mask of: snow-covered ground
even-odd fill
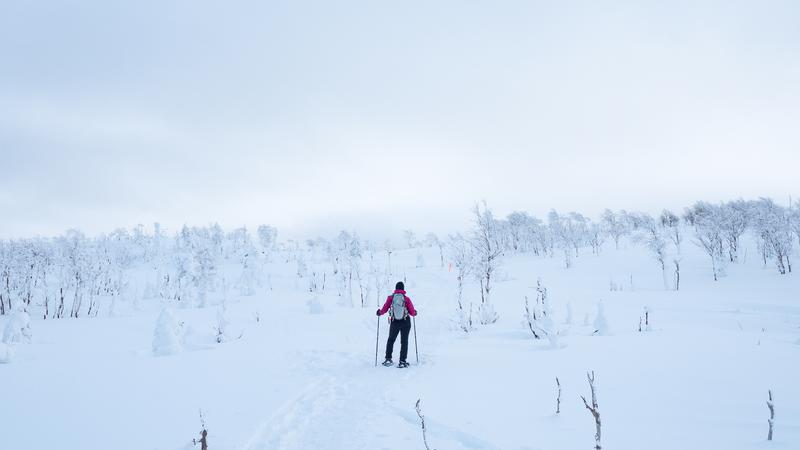
[[[407,290],[420,312],[416,322],[420,364],[411,345],[410,369],[375,367],[376,326],[380,323],[380,357],[383,353],[388,325],[374,316],[378,296],[373,291],[367,308],[341,306],[331,291],[318,295],[321,310],[312,311],[306,280],[297,280],[297,264],[277,258],[265,267],[270,279],[251,297],[228,296],[226,342],[215,341],[220,292],[210,295],[210,307],[172,310],[186,333],[183,352],[155,357],[152,348],[156,321],[164,305],[151,298],[119,305],[113,318],[103,309],[97,318],[32,320],[32,342],[16,345],[13,362],[0,365],[0,448],[11,450],[73,449],[78,450],[188,449],[201,430],[199,410],[203,412],[211,450],[331,449],[425,449],[414,403],[420,398],[431,447],[441,450],[474,449],[593,449],[595,424],[579,397],[588,395],[587,370],[596,373],[603,448],[616,450],[701,449],[800,449],[800,279],[794,274],[782,276],[752,256],[728,267],[727,276],[714,283],[708,260],[688,242],[684,250],[680,291],[665,291],[659,264],[643,250],[629,245],[619,251],[607,244],[599,257],[585,251],[568,270],[559,257],[509,256],[504,259],[492,299],[501,319],[466,334],[452,327],[456,284],[454,273],[440,267],[438,249],[422,249],[427,266],[416,268],[417,249],[392,254],[393,281],[405,278]],[[534,339],[523,323],[524,297],[534,298],[537,277],[547,287],[555,322],[563,334],[557,347]],[[597,304],[602,298],[610,330],[607,336],[593,335]],[[767,442],[767,392],[773,390],[776,413],[774,441]],[[649,308],[652,331],[637,331],[645,308]],[[478,285],[466,285],[467,301],[479,302]],[[562,384],[561,414],[556,415],[556,376]],[[573,311],[571,324],[566,323],[568,303]],[[623,290],[610,291],[612,281]]]

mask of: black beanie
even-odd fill
[[[400,282],[397,282],[395,288],[397,290],[405,290],[404,288],[404,284],[401,280]]]

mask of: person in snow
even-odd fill
[[[393,293],[389,295],[383,307],[375,311],[378,317],[390,311],[390,329],[386,346],[384,366],[389,366],[393,365],[392,356],[394,343],[399,332],[401,336],[401,343],[400,360],[398,364],[398,368],[403,368],[408,367],[407,359],[409,334],[412,326],[410,317],[418,315],[410,299],[406,294],[403,282],[398,282]]]

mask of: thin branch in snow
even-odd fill
[[[557,405],[556,414],[560,414],[561,393],[562,391],[559,379],[557,376],[556,379],[557,387],[558,391],[557,400]]]
[[[773,399],[771,390],[769,390],[769,400],[767,401],[767,405],[770,412],[770,417],[768,420],[769,427],[767,440],[771,442],[773,435],[774,417],[775,415]]]
[[[418,399],[415,406],[416,411],[421,421],[422,432],[423,436],[423,440],[425,447],[427,450],[431,450],[427,442],[426,432],[426,428],[424,418],[424,416],[421,410],[420,403],[421,399]]]
[[[193,439],[193,445],[195,446],[199,443],[201,446],[201,450],[208,450],[207,435],[207,431],[203,416],[202,410],[199,411],[200,416],[201,426],[200,439]]]

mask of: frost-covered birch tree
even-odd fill
[[[495,273],[499,266],[502,258],[503,252],[496,220],[485,202],[481,205],[476,203],[473,209],[473,228],[471,242],[477,258],[477,265],[476,269],[481,287],[481,304],[479,308],[479,314],[481,323],[485,324],[497,322],[498,317],[491,302],[491,291]]]

